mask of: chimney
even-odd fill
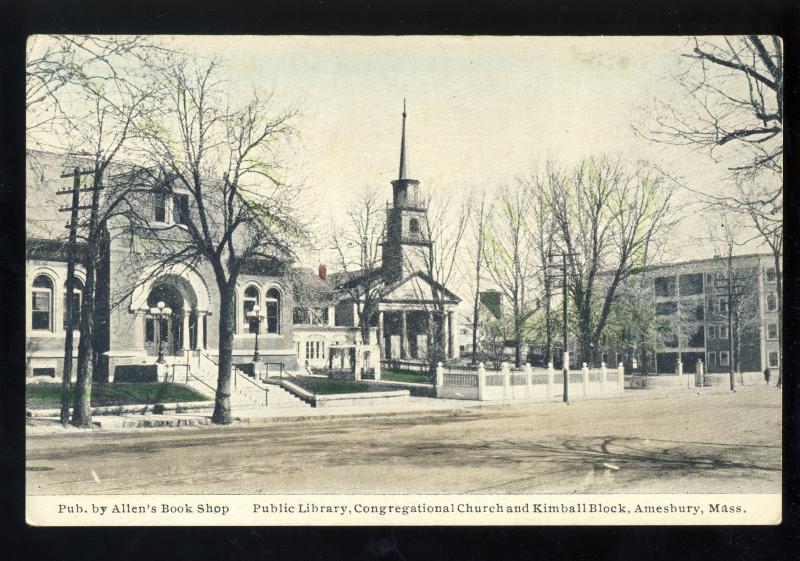
[[[320,263],[318,271],[319,277],[319,278],[325,281],[327,276],[326,265]]]

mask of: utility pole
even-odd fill
[[[65,328],[64,365],[62,377],[60,420],[65,428],[69,423],[69,415],[72,363],[74,349],[73,344],[74,318],[72,301],[75,284],[75,250],[77,234],[78,211],[80,207],[80,176],[92,172],[83,172],[77,166],[72,173],[62,174],[61,178],[73,177],[73,185],[71,190],[57,191],[58,195],[71,195],[71,207],[60,207],[59,211],[70,211],[70,221],[67,226],[69,233],[66,250],[67,254],[67,296],[65,304]]]
[[[569,362],[568,339],[568,292],[567,269],[567,261],[568,257],[576,257],[577,253],[567,252],[549,252],[549,262],[552,263],[552,257],[561,257],[562,261],[561,282],[562,294],[563,328],[563,347],[562,351],[563,355],[562,371],[563,375],[563,403],[569,403]]]
[[[715,280],[715,286],[717,290],[726,294],[727,302],[727,316],[729,348],[729,377],[730,391],[735,393],[735,366],[738,360],[735,351],[733,318],[740,297],[745,294],[745,289],[740,283],[744,282],[744,278],[734,276],[731,267],[731,261],[729,258],[729,267],[727,277],[724,281]]]

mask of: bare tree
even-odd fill
[[[494,282],[500,289],[510,304],[513,327],[512,333],[515,344],[515,366],[520,367],[522,363],[522,345],[528,334],[529,319],[539,309],[536,300],[531,298],[531,285],[534,281],[537,267],[537,250],[535,242],[533,218],[533,202],[527,189],[522,185],[518,185],[516,189],[504,188],[499,190],[496,208],[485,234],[485,256],[489,271]]]
[[[149,173],[153,191],[171,199],[187,195],[189,202],[178,225],[144,228],[152,233],[148,250],[150,259],[162,263],[190,263],[203,260],[212,270],[220,293],[218,378],[212,423],[231,423],[231,376],[235,313],[235,287],[244,265],[255,262],[269,262],[284,266],[294,259],[293,244],[306,239],[306,228],[298,219],[299,213],[295,207],[299,188],[285,180],[286,172],[280,162],[281,146],[294,134],[290,123],[295,113],[292,109],[274,112],[270,98],[263,99],[255,94],[241,106],[230,107],[224,93],[224,84],[218,79],[218,64],[177,60],[164,71],[163,78],[167,85],[164,101],[165,118],[149,127],[145,152],[148,164],[142,172]],[[183,244],[170,241],[173,236],[182,236]]]
[[[568,255],[567,260],[571,294],[578,320],[578,335],[582,360],[590,363],[592,350],[597,348],[615,302],[618,288],[623,281],[651,261],[674,223],[671,211],[671,200],[674,189],[673,182],[663,173],[649,164],[641,162],[630,168],[617,159],[591,159],[582,162],[571,174],[550,174],[548,181],[548,200],[558,226],[559,243]]]
[[[640,133],[653,141],[706,148],[714,161],[724,163],[734,176],[736,187],[721,195],[695,191],[710,208],[748,218],[752,226],[773,254],[777,280],[780,360],[778,379],[782,384],[782,292],[783,208],[782,201],[784,86],[783,46],[780,37],[750,35],[713,39],[694,39],[692,51],[683,56],[692,63],[676,78],[686,91],[692,109],[683,111],[664,103],[656,116],[654,126]]]
[[[685,110],[664,103],[655,117],[655,124],[643,135],[658,142],[703,147],[715,161],[726,161],[730,171],[737,175],[750,178],[766,170],[782,173],[783,93],[783,51],[781,39],[777,36],[748,35],[708,39],[694,38],[692,52],[682,55],[692,63],[676,79],[684,87],[690,102]]]
[[[548,186],[551,176],[555,181],[559,173],[554,163],[547,163],[543,174],[532,174],[529,178],[521,179],[524,190],[531,201],[531,209],[533,246],[536,250],[536,279],[541,288],[541,299],[544,314],[545,352],[547,362],[553,362],[553,331],[554,321],[552,306],[552,301],[554,293],[554,281],[552,273],[554,268],[553,253],[556,248],[558,229],[553,212],[549,205],[548,192]]]
[[[376,311],[382,288],[381,261],[381,247],[385,223],[385,212],[378,189],[366,188],[358,193],[347,214],[347,224],[339,229],[334,225],[332,232],[333,248],[336,252],[343,276],[337,288],[344,292],[355,304],[362,341],[366,344],[370,344],[370,326],[372,317]]]
[[[481,322],[480,312],[481,308],[481,283],[484,277],[485,251],[485,233],[488,217],[491,213],[491,202],[487,208],[487,196],[485,191],[481,191],[474,199],[472,214],[476,217],[471,230],[471,241],[473,245],[472,249],[474,262],[473,291],[472,340],[472,355],[471,360],[472,364],[477,364],[477,359],[479,333]]]
[[[128,194],[125,183],[107,181],[109,171],[119,156],[138,134],[137,128],[154,110],[153,102],[160,85],[147,79],[147,59],[153,47],[138,38],[75,36],[57,36],[44,38],[32,38],[28,46],[26,106],[28,111],[28,142],[35,145],[40,133],[62,139],[63,147],[72,153],[82,156],[82,164],[87,165],[89,201],[82,205],[88,212],[80,217],[76,238],[86,244],[82,264],[86,278],[81,305],[76,385],[71,423],[76,426],[89,427],[91,420],[91,389],[94,369],[98,362],[95,329],[96,266],[101,260],[106,220]],[[71,371],[71,329],[67,331],[63,388],[68,388]],[[67,391],[62,397],[62,419],[67,414]],[[74,279],[68,278],[68,286],[72,289]]]
[[[758,308],[759,304],[758,282],[754,280],[752,274],[735,263],[737,252],[750,241],[742,236],[742,231],[737,225],[736,214],[722,212],[717,215],[717,223],[708,228],[708,236],[714,247],[718,262],[713,273],[715,284],[712,289],[725,306],[719,306],[719,300],[713,308],[717,318],[726,322],[729,340],[730,374],[741,372],[742,352],[742,338],[743,332],[755,330],[760,334],[763,324]],[[733,380],[731,386],[732,390],[734,386]]]
[[[459,268],[461,261],[464,237],[469,224],[472,207],[468,196],[457,202],[429,197],[425,205],[428,209],[428,215],[422,226],[425,230],[426,239],[431,241],[431,252],[421,252],[421,266],[428,282],[424,282],[418,277],[414,277],[413,284],[415,290],[423,301],[428,292],[426,287],[430,287],[430,300],[426,305],[433,316],[433,321],[428,322],[427,339],[427,359],[433,373],[436,363],[446,361],[446,349],[445,326],[447,306],[454,301],[454,295],[446,288],[452,285],[453,281],[460,278],[462,272]],[[416,264],[409,263],[412,269]]]

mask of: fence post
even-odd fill
[[[444,368],[442,362],[438,362],[436,369],[436,387],[435,389],[437,399],[441,396],[441,392],[443,384]]]
[[[702,387],[704,386],[704,365],[702,359],[698,359],[697,362],[696,370],[697,374],[697,378],[699,378],[701,388]]]
[[[530,363],[526,363],[524,368],[525,376],[525,399],[528,400],[530,399],[531,379],[532,369]]]
[[[605,394],[606,381],[607,375],[607,367],[605,362],[601,362],[601,366],[600,371],[601,375],[600,386],[600,393]]]
[[[582,394],[585,398],[587,394],[587,388],[589,375],[589,371],[587,363],[583,361],[582,366]]]
[[[624,366],[622,362],[619,362],[618,367],[618,393],[624,393],[624,386],[625,382],[624,378],[625,374],[624,370]]]
[[[483,400],[485,392],[485,378],[486,374],[484,362],[480,362],[478,368],[477,372],[478,378],[478,400]]]
[[[510,365],[504,361],[501,365],[501,371],[503,378],[503,400],[507,399],[510,387]]]
[[[547,369],[547,379],[546,392],[547,390],[546,400],[551,399],[553,392],[553,387],[554,366],[552,361],[548,362]]]

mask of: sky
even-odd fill
[[[724,189],[725,166],[713,163],[705,153],[694,153],[689,149],[655,144],[636,135],[632,126],[644,123],[655,107],[654,99],[679,102],[683,94],[672,76],[683,68],[680,54],[690,50],[687,37],[310,37],[282,36],[192,37],[160,37],[163,42],[203,57],[219,58],[231,98],[246,97],[254,90],[273,94],[277,107],[295,107],[299,113],[294,125],[300,134],[287,164],[308,189],[304,211],[321,225],[340,219],[355,193],[366,186],[384,187],[388,201],[398,171],[402,102],[407,99],[407,147],[409,176],[421,181],[422,190],[448,199],[477,187],[497,188],[509,184],[551,158],[569,167],[590,155],[622,156],[630,161],[643,158],[662,166],[695,190]],[[687,213],[669,249],[676,259],[710,257],[714,250],[696,240],[706,232],[697,215]],[[331,259],[324,249],[303,256],[309,266]],[[690,200],[692,195],[683,192],[681,202]]]

